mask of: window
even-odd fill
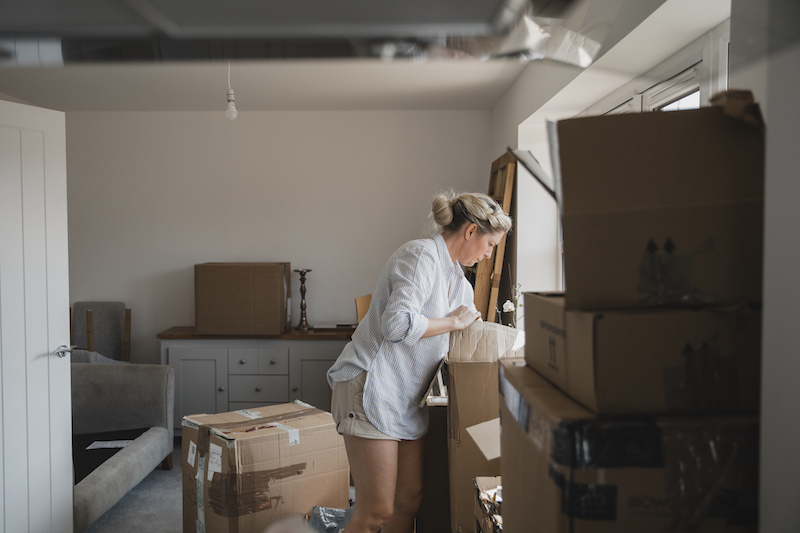
[[[693,109],[698,109],[700,106],[700,94],[699,90],[697,90],[672,102],[660,108],[661,111],[671,111]]]
[[[643,75],[626,84],[583,111],[580,115],[598,115],[653,111],[668,111],[682,109],[694,109],[708,104],[712,95],[728,87],[728,47],[730,31],[730,21],[725,21],[677,53]]]

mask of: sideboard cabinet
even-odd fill
[[[161,346],[161,363],[171,365],[175,372],[175,429],[180,430],[182,418],[186,415],[205,413],[217,413],[300,400],[324,410],[330,410],[329,391],[326,376],[328,370],[349,340],[353,328],[303,332],[292,330],[278,337],[228,337],[195,335],[192,327],[175,327],[158,334]]]

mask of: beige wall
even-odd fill
[[[400,244],[423,234],[433,194],[439,189],[486,190],[490,167],[490,116],[488,111],[371,111],[333,112],[242,112],[236,122],[227,121],[221,112],[67,113],[67,143],[71,300],[122,300],[132,309],[132,361],[150,363],[159,361],[157,333],[175,325],[193,325],[193,264],[211,261],[290,261],[293,268],[311,268],[307,283],[308,321],[313,325],[355,321],[354,298],[372,292],[383,263]],[[293,273],[293,323],[299,322],[299,277]]]

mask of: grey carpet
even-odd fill
[[[180,437],[175,439],[175,447],[173,453],[173,469],[169,471],[157,469],[152,472],[139,484],[88,528],[84,533],[140,533],[144,531],[151,533],[182,533],[182,519],[181,456]]]

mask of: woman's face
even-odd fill
[[[494,248],[500,241],[504,235],[504,231],[499,231],[495,233],[479,234],[476,229],[473,234],[467,238],[467,241],[460,254],[458,261],[465,266],[473,266],[482,259],[491,257]]]

